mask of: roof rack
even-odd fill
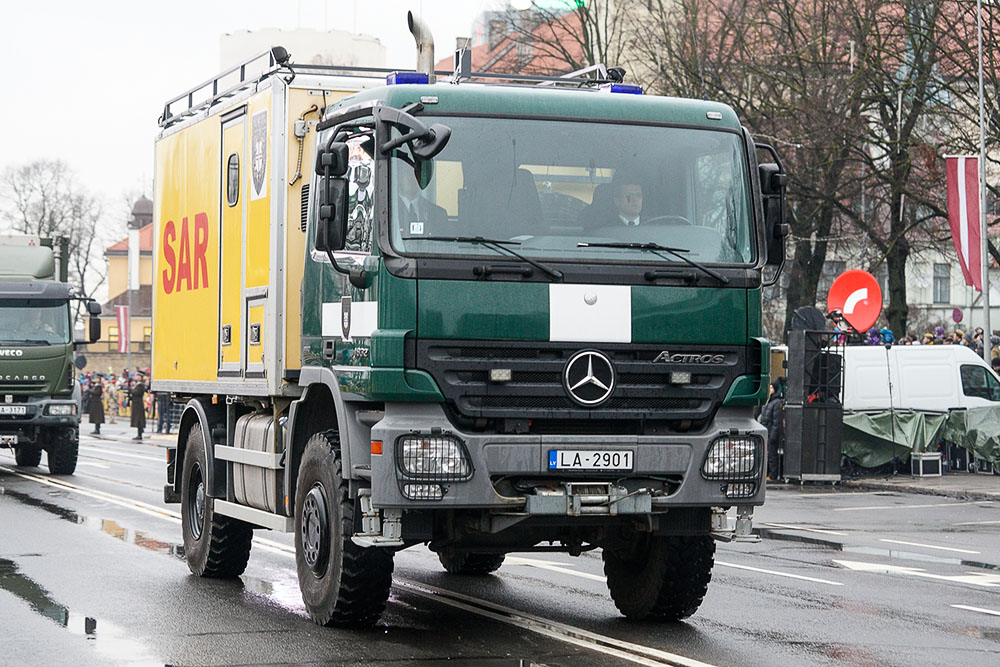
[[[160,127],[165,128],[194,115],[282,70],[295,74],[299,72],[331,72],[347,77],[367,78],[402,71],[414,71],[386,68],[290,63],[287,51],[278,45],[228,69],[166,102],[158,122]],[[515,84],[533,83],[544,86],[573,85],[577,87],[614,82],[603,63],[558,76],[531,75],[489,72],[472,72],[462,80],[491,80],[511,82]],[[448,77],[455,75],[454,71],[437,71],[436,74]],[[585,76],[593,72],[597,78]],[[235,83],[225,86],[235,78]]]

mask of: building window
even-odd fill
[[[143,350],[147,351],[151,350],[151,344],[152,326],[143,326]]]
[[[817,303],[825,303],[827,299],[830,288],[835,279],[846,270],[846,262],[838,260],[825,260],[817,286]]]
[[[951,282],[950,271],[950,265],[943,263],[935,263],[933,266],[933,303],[950,303],[950,286]]]

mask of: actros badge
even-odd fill
[[[563,374],[563,384],[570,398],[579,404],[588,407],[594,407],[606,401],[612,394],[615,386],[616,376],[615,369],[609,358],[597,350],[582,350],[573,355],[566,364]]]

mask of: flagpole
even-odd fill
[[[986,188],[985,175],[986,163],[985,140],[984,89],[983,64],[983,37],[982,0],[977,0],[978,62],[978,91],[979,113],[980,145],[978,176],[981,249],[981,268],[984,315],[983,355],[986,362],[990,362],[990,343],[992,334],[990,312],[990,303],[988,235],[988,229],[986,211]]]

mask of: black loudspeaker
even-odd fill
[[[786,423],[783,462],[783,477],[805,481],[839,481],[842,455],[842,421],[843,413],[841,405],[828,405],[808,404],[804,405],[786,405],[785,412]]]
[[[789,332],[787,368],[786,402],[790,404],[841,404],[841,398],[843,367],[842,356],[827,349],[835,334],[831,332],[798,330]]]

